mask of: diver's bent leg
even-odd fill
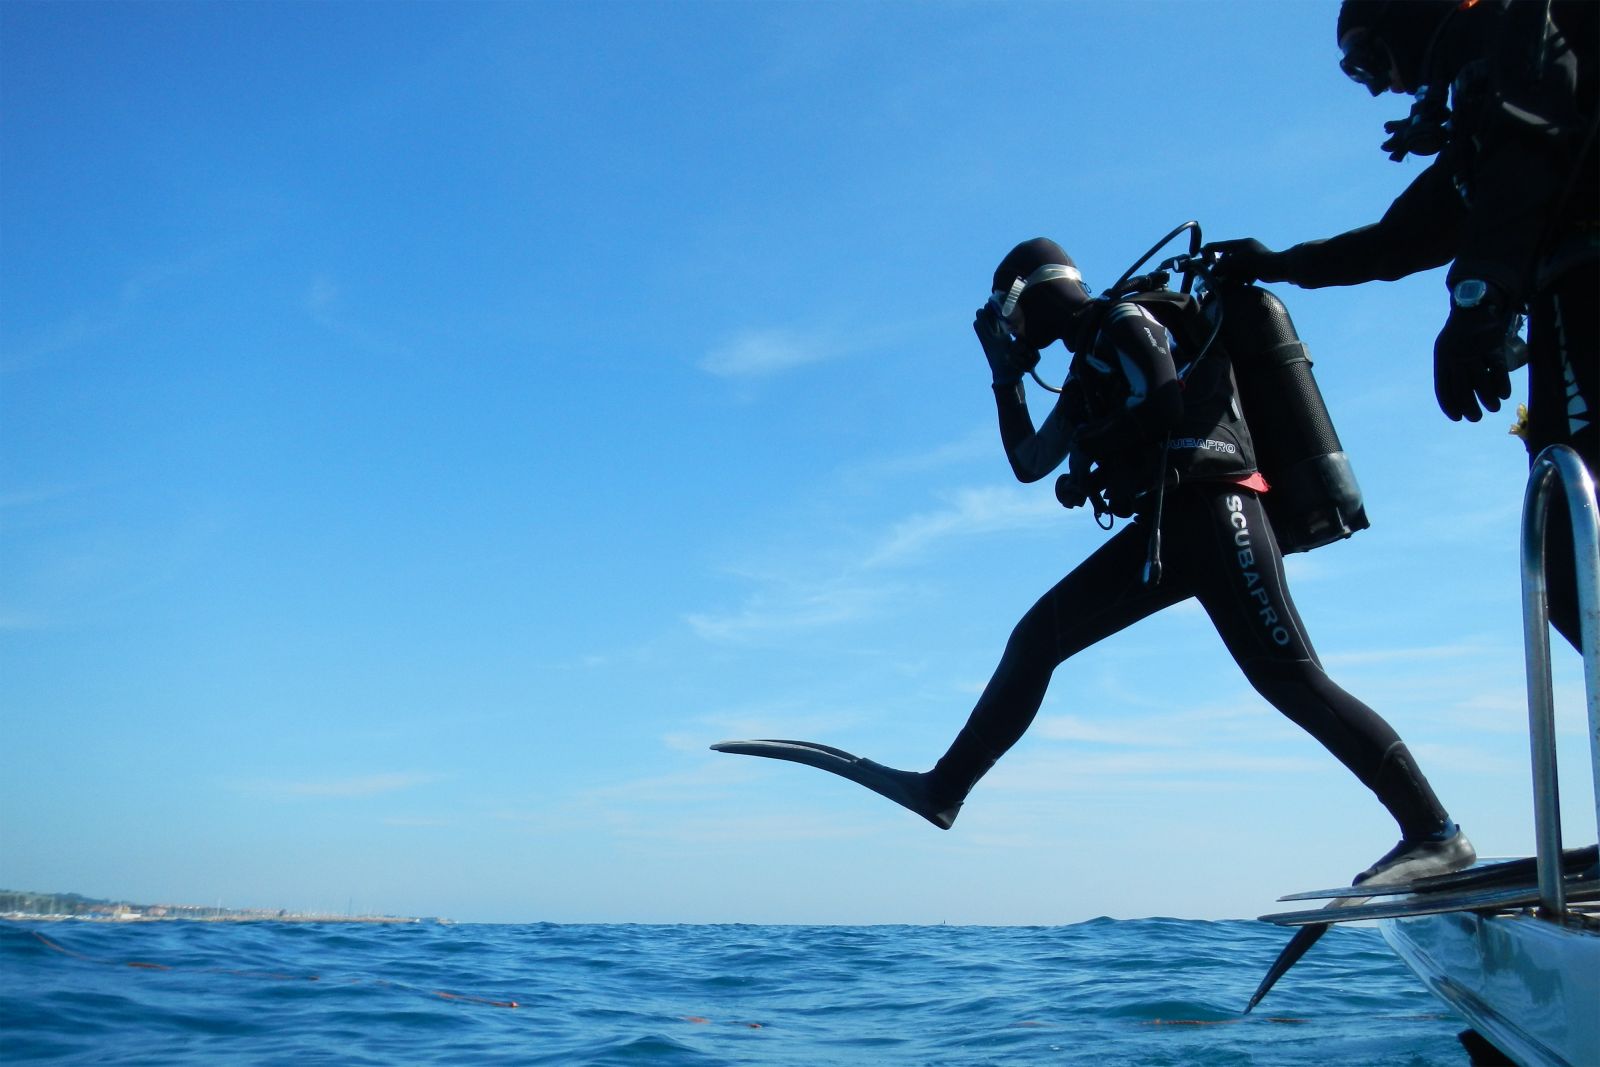
[[[1397,822],[1404,837],[1415,840],[1438,834],[1450,825],[1449,816],[1399,735],[1381,716],[1333,682],[1318,666],[1308,660],[1254,660],[1240,664],[1252,686],[1274,707],[1318,741],[1372,791]]]
[[[1284,715],[1308,732],[1376,794],[1409,839],[1425,838],[1445,831],[1453,824],[1399,736],[1381,716],[1330,680],[1319,663],[1285,583],[1276,537],[1256,494],[1223,489],[1192,496],[1208,515],[1203,525],[1197,521],[1186,541],[1182,563],[1220,636],[1254,688]]]
[[[1141,583],[1141,573],[1149,538],[1147,525],[1139,521],[1124,528],[1036,602],[1015,626],[999,663],[969,717],[949,749],[929,773],[930,787],[944,801],[958,805],[983,775],[1022,737],[1037,715],[1055,668],[1081,650],[1190,594],[1177,580],[1151,590]]]

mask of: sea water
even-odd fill
[[[0,1063],[47,1061],[104,1064],[334,1064],[987,1065],[1465,1065],[1455,1034],[1462,1029],[1391,955],[1375,929],[1335,927],[1250,1015],[1239,1013],[1289,932],[1252,921],[1099,920],[1058,927],[511,925],[169,922],[0,922]]]

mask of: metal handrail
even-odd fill
[[[1597,517],[1595,483],[1577,453],[1566,445],[1552,445],[1541,452],[1532,466],[1524,502],[1521,555],[1525,642],[1535,814],[1536,854],[1541,914],[1558,918],[1566,912],[1562,875],[1562,846],[1554,732],[1554,705],[1549,634],[1548,590],[1544,566],[1548,513],[1556,491],[1562,491],[1572,523],[1577,597],[1597,823],[1600,827],[1600,521]]]

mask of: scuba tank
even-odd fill
[[[1252,285],[1229,285],[1210,290],[1204,303],[1206,317],[1215,325],[1220,315],[1220,339],[1234,366],[1241,400],[1254,443],[1258,466],[1270,486],[1262,500],[1284,554],[1306,551],[1350,536],[1369,525],[1360,489],[1317,385],[1306,345],[1300,340],[1283,302],[1268,290]]]

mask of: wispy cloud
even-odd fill
[[[227,511],[205,507],[193,509],[156,530],[139,524],[109,524],[93,522],[97,507],[103,507],[104,489],[92,485],[87,489],[13,494],[0,503],[0,531],[26,531],[7,560],[9,579],[0,604],[0,630],[41,630],[104,622],[136,608],[141,598],[181,577],[192,558],[229,530]],[[47,506],[54,500],[76,497],[71,506],[57,509]]]
[[[707,738],[736,739],[782,736],[816,737],[837,736],[852,729],[862,721],[861,715],[853,711],[838,709],[818,710],[805,704],[792,701],[775,701],[769,704],[697,716],[693,729],[665,734],[661,740],[668,751],[704,755],[707,751]],[[719,766],[726,756],[716,756],[715,761]]]
[[[751,380],[771,377],[802,367],[844,357],[883,350],[904,343],[926,330],[929,324],[924,321],[879,322],[864,328],[857,321],[844,325],[824,325],[804,330],[782,327],[750,327],[734,333],[707,351],[698,364],[703,371],[721,378]]]
[[[918,446],[915,450],[896,455],[874,457],[853,463],[842,472],[846,477],[875,483],[902,478],[907,475],[935,471],[980,460],[993,464],[999,460],[1001,449],[992,426],[986,422],[981,426],[975,426],[964,435],[940,445],[929,447]]]
[[[1243,775],[1315,773],[1329,769],[1329,760],[1313,755],[1279,755],[1186,746],[1158,749],[1135,749],[1113,752],[1054,749],[1020,758],[985,782],[999,790],[1047,793],[1104,792],[1111,789],[1147,789],[1159,784],[1206,782],[1207,789],[1226,786]]]
[[[748,770],[730,762],[728,757],[706,752],[703,745],[701,750],[706,757],[695,766],[686,770],[601,785],[580,791],[577,800],[632,808],[639,802],[702,798],[708,789],[745,777],[739,772]]]
[[[19,490],[0,494],[0,528],[8,528],[15,520],[12,513],[19,509],[28,509],[40,504],[52,502],[72,497],[78,490],[73,487],[62,485]]]
[[[242,791],[267,794],[288,798],[343,798],[372,796],[407,790],[438,781],[441,776],[427,773],[393,772],[331,779],[305,780],[256,780],[238,784]]]
[[[758,378],[771,376],[802,366],[827,360],[844,354],[844,348],[821,337],[801,335],[788,330],[768,329],[764,330],[748,330],[736,335],[707,353],[700,362],[700,368],[717,377],[730,378]]]
[[[315,323],[332,334],[373,355],[384,356],[406,356],[412,354],[406,345],[380,335],[372,329],[353,320],[346,309],[342,286],[329,275],[320,275],[312,279],[304,300],[305,309]]]
[[[681,770],[614,781],[582,788],[547,799],[536,807],[506,806],[490,815],[495,820],[533,834],[558,836],[602,830],[611,834],[644,834],[651,837],[680,836],[685,822],[701,812],[710,836],[724,836],[713,827],[728,827],[730,811],[743,818],[751,815],[747,788],[744,800],[738,802],[730,790],[753,782],[772,772],[768,761],[734,758],[709,752],[701,742],[699,759]],[[670,825],[663,824],[651,813],[674,812]],[[817,819],[795,815],[796,821],[816,827]]]
[[[684,617],[692,630],[702,638],[715,641],[739,641],[795,631],[855,622],[870,616],[887,595],[884,589],[867,585],[835,581],[826,587],[787,586],[754,594],[741,609],[728,614],[694,613]]]
[[[1476,774],[1493,775],[1515,778],[1528,768],[1528,759],[1525,751],[1515,750],[1506,745],[1498,745],[1491,749],[1460,744],[1417,743],[1414,747],[1416,757],[1423,768],[1448,768],[1452,774]]]
[[[1050,740],[1124,746],[1150,746],[1167,747],[1183,745],[1183,741],[1172,734],[1150,730],[1148,722],[1131,723],[1121,720],[1111,724],[1090,721],[1077,716],[1042,716],[1035,724],[1032,731],[1036,735]]]
[[[1059,520],[1060,509],[1053,497],[1012,487],[995,486],[956,490],[946,495],[946,505],[940,509],[915,515],[896,523],[866,560],[866,567],[890,565],[926,551],[943,541],[966,536],[1045,526]]]
[[[666,839],[683,844],[714,845],[744,848],[751,842],[839,842],[871,839],[882,835],[884,819],[871,804],[863,804],[861,816],[820,819],[812,812],[777,811],[763,812],[719,812],[676,819],[669,827],[633,814],[611,828],[618,837],[643,839],[653,843]]]
[[[722,613],[691,613],[684,620],[703,639],[727,642],[763,639],[775,635],[849,624],[868,619],[905,590],[885,580],[880,572],[898,565],[908,565],[947,542],[962,538],[1044,527],[1059,520],[1059,507],[1050,496],[1008,487],[979,487],[953,490],[943,495],[941,507],[891,522],[881,534],[865,538],[866,550],[836,554],[836,558],[808,565],[811,571],[828,570],[825,576],[805,573],[807,565],[801,562],[785,575],[753,575],[762,585],[738,610]]]
[[[1352,666],[1370,664],[1429,662],[1459,659],[1477,659],[1491,651],[1480,643],[1465,642],[1452,644],[1398,648],[1378,648],[1335,653],[1322,657],[1326,666]]]
[[[238,245],[224,244],[185,256],[149,262],[129,274],[112,294],[84,307],[57,321],[40,327],[18,347],[0,353],[0,372],[15,371],[97,340],[121,329],[131,313],[155,294],[206,273],[225,257],[237,249]]]

